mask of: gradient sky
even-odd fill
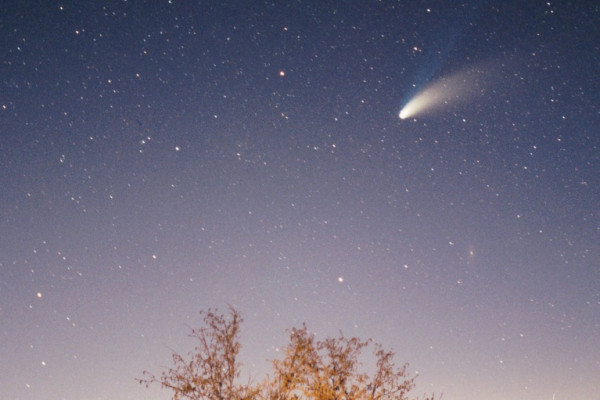
[[[98,2],[4,1],[0,18],[0,390],[6,399],[128,400],[169,398],[169,392],[143,388],[134,381],[146,369],[156,372],[169,365],[171,350],[191,350],[186,325],[199,326],[199,309],[236,307],[245,319],[242,334],[244,372],[259,382],[287,339],[285,329],[305,323],[321,338],[339,333],[378,340],[420,375],[415,395],[444,392],[444,400],[600,400],[600,9],[593,1],[483,1],[461,2],[409,1],[129,1]],[[431,114],[399,120],[401,106],[423,86],[465,70],[464,87]],[[458,101],[464,89],[472,95]]]

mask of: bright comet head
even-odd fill
[[[399,114],[399,119],[406,119],[413,116],[431,111],[448,102],[454,94],[457,92],[455,88],[450,89],[445,81],[438,81],[429,85],[410,100],[402,109]]]
[[[423,94],[419,94],[408,102],[401,110],[399,113],[399,118],[403,120],[408,118],[414,115],[422,109],[427,105],[426,99]]]

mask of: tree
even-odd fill
[[[147,371],[142,372],[145,378],[137,379],[139,383],[148,386],[152,384],[159,384],[164,388],[173,391],[173,400],[185,399],[196,400],[242,400],[252,398],[253,394],[248,386],[237,384],[240,371],[240,366],[236,359],[240,350],[239,333],[242,318],[234,308],[230,307],[229,319],[213,310],[202,311],[204,326],[197,329],[191,329],[190,337],[197,339],[198,343],[187,360],[180,354],[176,352],[172,355],[173,367],[163,372],[159,377]]]
[[[408,394],[415,386],[415,376],[409,376],[407,370],[408,364],[397,367],[393,361],[394,353],[386,350],[380,345],[369,340],[363,341],[356,337],[348,338],[343,336],[317,341],[308,331],[304,324],[302,328],[290,330],[290,344],[285,348],[283,360],[273,360],[274,376],[264,384],[263,392],[267,400],[409,400]],[[363,349],[371,345],[374,345],[375,369],[373,376],[359,371],[359,357]],[[424,400],[433,400],[434,396],[424,398]]]
[[[204,327],[191,330],[190,336],[198,340],[198,344],[190,354],[188,362],[177,352],[172,357],[175,366],[162,373],[159,378],[144,370],[145,378],[137,380],[147,386],[156,383],[173,392],[173,400],[187,399],[196,400],[409,400],[408,394],[415,386],[415,376],[410,376],[407,370],[408,364],[397,367],[394,361],[394,353],[369,340],[363,341],[356,337],[348,338],[343,336],[317,341],[305,326],[290,330],[290,341],[284,351],[282,360],[273,360],[273,377],[268,377],[262,384],[254,386],[238,384],[240,364],[235,360],[240,350],[239,329],[242,319],[237,311],[230,307],[230,319],[211,310],[204,313]],[[359,370],[361,351],[372,344],[375,363],[374,373],[370,375]],[[433,395],[422,400],[434,400]]]

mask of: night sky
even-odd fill
[[[169,398],[168,392],[135,383],[145,369],[158,373],[169,364],[172,349],[185,353],[192,348],[187,327],[201,324],[200,309],[236,307],[244,318],[241,356],[244,374],[260,382],[288,339],[285,329],[305,323],[320,338],[339,333],[373,339],[390,348],[419,375],[415,395],[444,392],[444,400],[600,400],[600,8],[592,1],[254,1],[126,1],[103,2],[3,1],[0,22],[0,391],[5,399],[132,400]],[[438,84],[445,96],[437,108],[400,120],[401,107],[430,84]]]

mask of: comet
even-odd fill
[[[443,77],[429,84],[414,96],[403,106],[398,115],[401,120],[431,113],[452,104],[458,104],[471,98],[477,93],[482,91],[480,83],[478,79],[482,73],[480,69],[465,69],[455,73],[447,77]]]

